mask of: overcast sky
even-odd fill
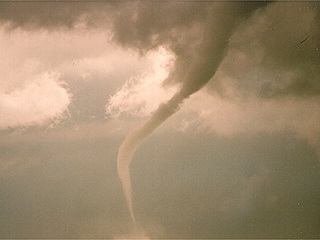
[[[319,238],[320,218],[320,165],[320,4],[316,2],[226,2],[175,1],[43,2],[0,2],[0,238],[107,238],[112,239],[134,237],[130,215],[120,181],[117,175],[117,156],[120,145],[131,131],[147,124],[150,134],[141,144],[133,157],[130,170],[133,190],[133,207],[137,220],[148,238]]]

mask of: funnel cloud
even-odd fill
[[[176,63],[172,73],[169,74],[168,81],[172,75],[178,75],[182,80],[181,88],[168,102],[161,104],[157,110],[156,109],[149,121],[139,129],[132,132],[125,139],[119,150],[117,161],[117,167],[119,176],[121,180],[131,216],[135,224],[136,222],[133,211],[132,196],[132,189],[130,177],[130,171],[129,167],[134,153],[143,140],[147,137],[168,118],[177,111],[181,103],[187,98],[202,88],[212,78],[225,54],[227,50],[228,41],[239,22],[252,14],[261,4],[250,4],[250,6],[244,3],[214,3],[216,4],[206,6],[207,13],[206,18],[200,24],[200,34],[199,39],[195,39],[197,44],[189,46],[185,44],[184,49],[179,49],[183,54],[176,53]],[[191,54],[185,59],[185,52]],[[177,74],[175,69],[179,69]],[[183,74],[180,69],[184,70]]]
[[[320,3],[314,1],[0,1],[0,239],[148,239],[319,239],[320,157]]]

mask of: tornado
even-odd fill
[[[141,143],[156,129],[171,116],[178,111],[183,101],[204,87],[214,75],[227,52],[229,40],[237,26],[244,20],[248,18],[256,9],[265,5],[265,2],[217,2],[206,5],[206,17],[198,26],[197,31],[201,33],[196,39],[196,43],[192,43],[181,46],[174,42],[173,38],[168,37],[167,42],[164,42],[166,46],[170,46],[172,51],[176,57],[173,68],[165,82],[179,82],[181,87],[173,97],[165,103],[161,104],[153,113],[149,120],[140,128],[132,131],[125,139],[118,151],[117,164],[118,175],[122,183],[123,190],[134,226],[137,228],[137,223],[133,209],[133,199],[130,175],[130,166],[134,153]]]

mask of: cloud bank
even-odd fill
[[[112,48],[108,47],[111,41],[127,49],[136,50],[142,54],[164,48],[175,59],[168,61],[171,70],[162,76],[142,75],[144,70],[130,80],[121,88],[124,80],[116,85],[119,89],[109,100],[107,107],[107,115],[112,117],[141,117],[149,115],[164,99],[154,96],[161,96],[169,90],[164,87],[172,84],[179,88],[183,82],[188,82],[187,72],[190,66],[194,64],[191,60],[197,55],[197,47],[201,41],[199,37],[206,31],[204,26],[211,8],[215,8],[214,3],[194,2],[134,2],[97,2],[93,3],[83,2],[64,2],[54,3],[32,2],[1,2],[0,20],[4,29],[1,34],[3,41],[8,43],[3,45],[2,51],[6,57],[1,59],[3,68],[1,75],[4,92],[16,90],[26,74],[30,80],[51,71],[58,72],[64,82],[66,74],[86,79],[94,72],[99,71],[111,72],[117,65],[122,67],[120,59],[110,55]],[[305,102],[307,109],[309,103],[298,98],[309,99],[311,105],[316,102],[319,94],[319,23],[319,2],[274,2],[265,8],[257,11],[251,18],[240,24],[229,39],[228,48],[225,52],[225,56],[215,75],[207,84],[206,92],[227,101],[237,102],[236,107],[254,102],[263,104],[268,101],[276,103],[273,99],[287,99],[291,104]],[[254,3],[246,3],[244,8],[236,10],[243,15],[248,14],[249,5]],[[198,109],[199,114],[209,110],[216,111],[213,103],[205,109]],[[222,28],[220,34],[224,35],[229,28]],[[89,31],[94,38],[79,32]],[[126,65],[131,66],[136,59],[132,58]],[[82,40],[71,41],[78,35]],[[125,60],[125,49],[122,54],[120,58]],[[114,65],[115,60],[121,64]],[[27,40],[23,43],[19,38]],[[109,36],[103,38],[103,33]],[[125,78],[130,79],[129,73]],[[184,109],[190,108],[185,104]],[[76,96],[75,101],[81,97]],[[52,51],[57,46],[58,50]],[[220,113],[215,118],[224,114]],[[140,68],[138,63],[136,69]],[[145,69],[146,64],[141,68]]]

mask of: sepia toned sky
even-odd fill
[[[231,2],[175,1],[102,1],[12,2],[0,2],[0,238],[100,238],[115,239],[128,238],[133,229],[121,183],[117,175],[117,156],[120,145],[131,131],[140,127],[150,119],[160,118],[159,125],[140,145],[131,162],[131,178],[133,190],[133,206],[136,217],[148,237],[162,239],[191,238],[319,238],[320,217],[320,165],[320,5],[317,1]],[[158,106],[168,106],[168,119],[157,112]],[[179,100],[174,104],[169,100],[177,96]]]

